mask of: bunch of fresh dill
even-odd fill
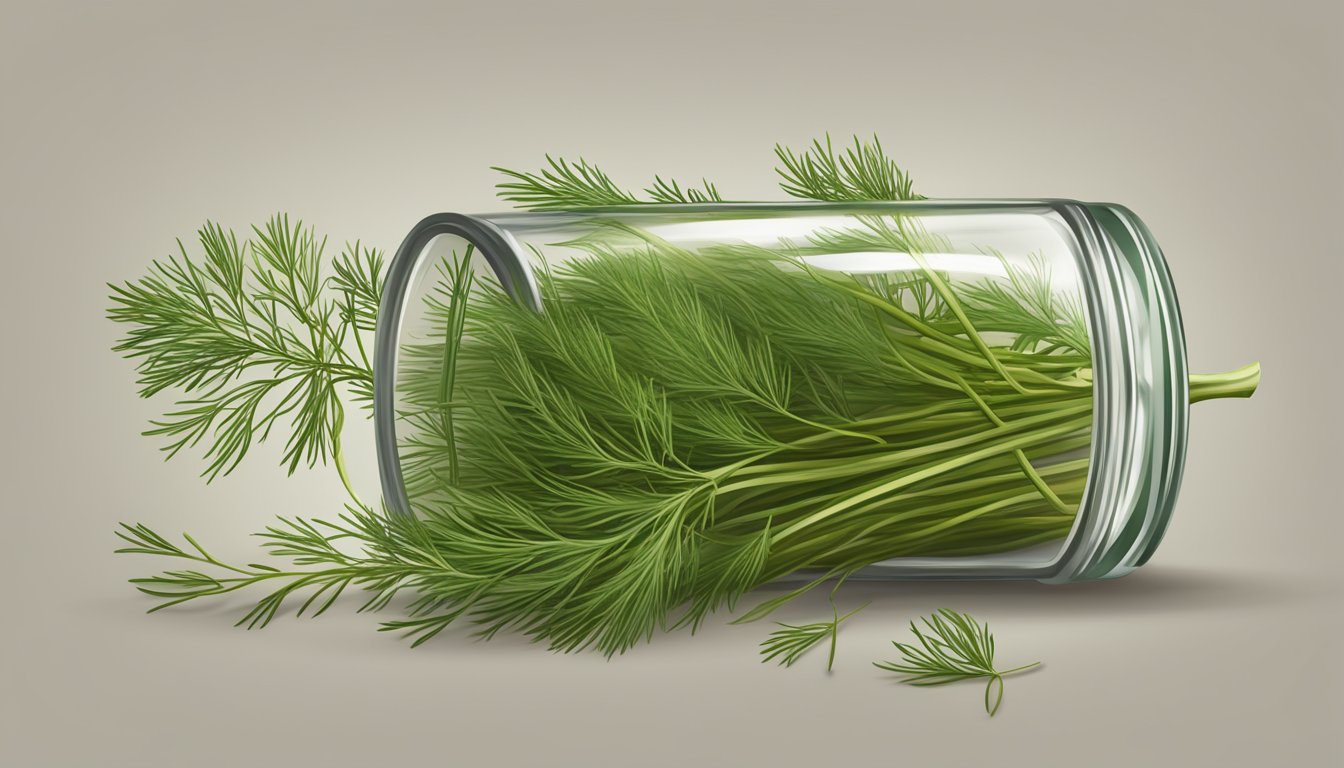
[[[263,626],[292,595],[319,614],[350,584],[369,591],[365,609],[380,609],[402,590],[412,593],[407,617],[383,624],[424,641],[465,616],[485,635],[519,630],[558,649],[620,653],[664,627],[694,626],[758,585],[806,569],[815,579],[744,614],[753,619],[820,582],[894,556],[993,553],[1060,538],[1070,530],[1087,471],[1086,460],[1068,457],[1090,443],[1090,352],[1080,302],[1052,292],[1044,265],[1009,265],[1010,282],[955,286],[929,267],[901,282],[815,270],[805,257],[858,250],[919,254],[943,250],[938,240],[898,217],[864,216],[854,226],[771,248],[722,244],[690,252],[614,221],[578,244],[588,254],[539,274],[547,311],[533,312],[497,290],[475,290],[468,250],[441,264],[438,286],[425,302],[436,340],[406,347],[403,469],[415,516],[389,516],[356,498],[337,521],[283,519],[261,535],[272,553],[295,564],[292,568],[223,564],[189,538],[182,548],[143,526],[124,526],[125,551],[176,557],[198,565],[134,581],[164,606],[262,584],[279,584],[241,622]],[[349,250],[330,279],[318,276],[318,240],[278,218],[243,246],[214,226],[202,231],[203,266],[183,257],[155,267],[155,275],[114,289],[113,319],[133,326],[119,350],[139,360],[144,395],[175,387],[191,398],[152,432],[175,436],[172,452],[210,436],[210,475],[226,471],[283,416],[293,420],[288,466],[340,456],[340,384],[365,397],[371,376],[359,334],[370,329],[381,289],[378,255]],[[872,142],[837,153],[827,140],[799,154],[778,147],[785,192],[817,200],[911,199],[910,179]],[[506,171],[505,197],[537,209],[638,203],[592,164],[560,160],[538,175]],[[718,201],[716,187],[692,188],[658,178],[647,193],[660,202]],[[1235,394],[1211,380],[1191,398]],[[988,331],[1012,341],[991,345]]]

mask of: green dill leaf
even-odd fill
[[[383,258],[378,251],[352,246],[335,262],[335,276],[323,276],[323,241],[301,223],[279,214],[253,230],[253,239],[245,240],[211,222],[197,233],[203,256],[194,259],[179,241],[179,255],[153,262],[147,275],[138,280],[111,287],[109,318],[130,328],[114,349],[136,362],[141,396],[151,397],[170,390],[178,395],[177,405],[153,421],[147,435],[165,438],[168,457],[204,443],[205,475],[210,480],[233,471],[254,445],[265,440],[279,420],[289,424],[281,463],[292,473],[301,465],[313,466],[337,455],[344,410],[339,392],[345,390],[357,401],[372,401],[372,376],[365,337],[372,333],[382,290]]]
[[[617,186],[605,172],[581,158],[575,162],[547,155],[547,166],[537,172],[526,172],[497,167],[491,169],[506,176],[507,180],[496,185],[500,198],[532,210],[573,209],[640,204],[651,201],[641,199]],[[644,190],[654,203],[711,203],[723,201],[715,185],[702,179],[702,187],[687,186],[683,188],[677,181],[656,176],[653,184]]]
[[[910,176],[885,154],[876,135],[870,143],[854,137],[852,146],[837,154],[828,133],[823,141],[816,138],[809,147],[799,152],[777,144],[774,152],[783,166],[776,169],[781,178],[781,190],[794,197],[820,201],[894,201],[923,199],[913,192]]]
[[[654,201],[665,203],[706,203],[723,202],[715,185],[707,180],[702,180],[703,189],[688,186],[684,189],[674,180],[665,180],[661,177],[655,177],[655,184],[645,190]]]
[[[917,686],[936,686],[973,679],[986,679],[985,708],[990,717],[997,713],[1003,698],[1003,678],[1007,675],[1039,666],[1039,661],[1005,670],[996,670],[994,663],[994,639],[987,624],[981,625],[968,614],[941,609],[936,613],[923,618],[923,629],[912,621],[910,627],[918,644],[892,642],[903,657],[901,662],[873,662],[878,668],[903,675],[901,682]]]
[[[522,172],[499,167],[491,167],[511,180],[497,184],[501,199],[517,203],[522,207],[533,209],[577,208],[631,204],[639,201],[632,195],[618,188],[604,172],[580,158],[576,163],[546,155],[547,167],[536,173]]]
[[[762,664],[777,659],[779,664],[786,667],[792,666],[804,653],[825,640],[831,641],[826,668],[828,672],[832,671],[835,656],[839,625],[869,604],[867,603],[843,615],[839,614],[832,603],[834,617],[828,621],[797,625],[775,622],[781,628],[774,631],[761,645]]]

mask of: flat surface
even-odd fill
[[[1344,763],[1340,535],[1340,209],[1344,211],[1341,12],[1338,3],[1067,3],[557,4],[550,9],[503,4],[200,4],[4,4],[0,30],[0,242],[4,248],[4,487],[10,501],[0,549],[7,596],[0,642],[0,766],[712,765],[1338,765]],[[554,655],[511,636],[480,644],[460,632],[413,651],[345,604],[319,621],[282,620],[261,633],[229,628],[243,601],[152,615],[124,581],[161,564],[111,553],[116,522],[138,519],[169,532],[189,530],[227,557],[253,558],[256,531],[275,514],[332,515],[342,497],[330,469],[283,477],[275,445],[256,452],[236,475],[205,487],[195,456],[163,464],[153,441],[136,435],[164,403],[135,399],[130,366],[107,351],[119,331],[103,318],[107,282],[135,277],[209,217],[239,230],[279,209],[304,218],[338,243],[355,237],[391,249],[413,223],[432,211],[493,209],[491,164],[535,168],[545,152],[587,156],[631,188],[657,173],[712,178],[729,197],[773,199],[772,143],[802,144],[820,131],[877,133],[930,197],[1056,196],[1124,203],[1145,219],[1168,254],[1184,312],[1193,369],[1216,372],[1259,358],[1266,378],[1255,400],[1198,404],[1181,502],[1166,540],[1152,564],[1123,581],[1067,587],[1020,584],[852,585],[840,603],[875,602],[845,627],[834,674],[816,653],[788,671],[755,662],[767,626],[713,623],[698,635],[665,635],[619,659]],[[895,684],[872,667],[912,617],[947,605],[992,622],[1004,664],[1044,661],[1042,669],[1009,680],[1000,716],[986,719],[977,684],[922,691]],[[347,439],[357,484],[375,490],[370,436],[360,424]],[[784,620],[813,621],[827,611],[821,594],[787,607]]]

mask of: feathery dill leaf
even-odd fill
[[[336,276],[324,277],[322,264],[325,241],[287,216],[276,215],[243,241],[217,224],[207,223],[197,234],[204,257],[194,259],[179,240],[179,255],[153,262],[146,277],[119,285],[111,285],[109,318],[130,328],[113,350],[136,362],[141,397],[172,391],[179,397],[176,407],[154,421],[146,434],[166,438],[169,457],[205,441],[206,476],[209,480],[232,471],[255,443],[265,440],[279,420],[288,420],[289,428],[282,463],[291,474],[303,463],[310,467],[339,453],[339,435],[345,413],[338,391],[346,388],[356,400],[371,401],[373,379],[363,336],[372,332],[382,288],[383,259],[379,251],[351,246],[335,261]]]
[[[703,190],[688,186],[684,189],[674,180],[670,179],[665,181],[661,176],[655,176],[655,184],[645,190],[655,202],[670,203],[702,203],[723,202],[721,197],[715,185],[707,180],[702,179]]]
[[[885,154],[876,135],[870,143],[853,136],[853,145],[837,154],[828,133],[823,141],[815,138],[810,146],[799,152],[777,144],[774,151],[783,167],[775,169],[781,178],[780,188],[792,197],[821,201],[895,201],[924,199],[914,193],[910,176]]]
[[[826,668],[828,672],[832,671],[835,657],[839,625],[844,621],[866,607],[867,603],[841,616],[832,602],[833,612],[833,620],[799,625],[776,622],[780,629],[773,631],[766,640],[761,643],[762,664],[778,658],[780,664],[789,668],[808,650],[825,640],[829,639],[830,646]]]
[[[546,155],[547,166],[538,173],[521,172],[500,167],[491,167],[512,180],[497,184],[500,198],[517,203],[522,207],[536,210],[593,207],[630,204],[639,202],[633,195],[618,188],[604,172],[580,158],[576,163]]]
[[[917,686],[937,686],[972,679],[986,678],[985,708],[990,717],[996,714],[1002,702],[1004,676],[1036,667],[1039,661],[1005,670],[997,670],[994,665],[995,642],[987,624],[981,625],[968,614],[942,609],[924,619],[923,630],[913,621],[910,627],[919,644],[892,642],[903,656],[902,662],[873,662],[878,668],[904,675],[901,682]]]
[[[280,517],[260,535],[268,555],[288,560],[295,567],[279,568],[259,563],[233,564],[219,560],[188,534],[183,534],[187,547],[178,546],[144,524],[122,524],[116,535],[128,546],[117,549],[116,553],[156,555],[193,563],[191,570],[169,570],[154,576],[130,580],[140,592],[160,600],[147,611],[153,612],[198,598],[218,596],[253,587],[273,587],[235,623],[251,629],[266,627],[289,600],[303,598],[295,615],[318,616],[326,612],[349,586],[364,590],[368,596],[358,611],[381,611],[402,589],[422,590],[431,579],[452,569],[428,544],[419,522],[375,513],[367,507],[353,505],[336,521]],[[357,554],[348,553],[335,545],[348,539],[362,547]],[[426,606],[411,604],[412,615]]]
[[[780,188],[793,197],[821,201],[895,201],[924,199],[913,192],[910,176],[886,155],[876,135],[871,142],[853,136],[853,145],[837,153],[828,134],[823,139],[816,139],[800,153],[777,144],[774,151],[782,166],[775,169],[781,178]],[[509,179],[497,185],[499,196],[524,208],[536,210],[573,209],[637,204],[645,202],[672,203],[711,203],[724,201],[715,185],[704,179],[700,188],[688,185],[684,188],[675,180],[656,176],[653,184],[644,190],[651,200],[646,201],[617,186],[605,172],[581,158],[574,162],[546,155],[546,166],[537,172],[525,172],[499,167],[491,167]]]
[[[994,249],[985,249],[1000,260],[1008,277],[1007,281],[984,280],[967,286],[962,290],[961,299],[969,317],[985,332],[1005,331],[1015,335],[1012,351],[1025,352],[1056,353],[1090,359],[1091,352],[1086,320],[1079,295],[1053,290],[1049,265],[1039,253],[1029,255],[1026,265],[1016,264]]]
[[[654,184],[644,190],[651,200],[642,200],[617,186],[604,171],[580,158],[576,163],[546,155],[547,166],[536,172],[524,172],[495,166],[491,168],[510,179],[496,185],[500,198],[517,203],[520,207],[535,210],[560,210],[637,204],[649,202],[668,203],[698,203],[723,202],[715,184],[702,179],[702,189],[688,185],[683,188],[677,181],[656,176]]]

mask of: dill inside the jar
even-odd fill
[[[1072,527],[1085,480],[1092,414],[1089,346],[1081,299],[1052,289],[1044,258],[1020,265],[1001,258],[1002,278],[959,281],[930,267],[921,255],[951,248],[900,216],[852,216],[852,225],[773,246],[720,244],[689,251],[615,220],[599,220],[591,233],[568,244],[575,256],[538,272],[542,312],[517,301],[469,270],[470,250],[446,258],[426,305],[432,333],[405,346],[398,376],[402,468],[408,497],[444,559],[485,589],[471,612],[488,626],[520,623],[562,649],[594,644],[607,652],[623,650],[668,620],[693,624],[759,584],[802,569],[835,576],[894,557],[993,554],[1062,539]],[[917,270],[855,276],[816,267],[813,256],[881,250],[913,255]]]

